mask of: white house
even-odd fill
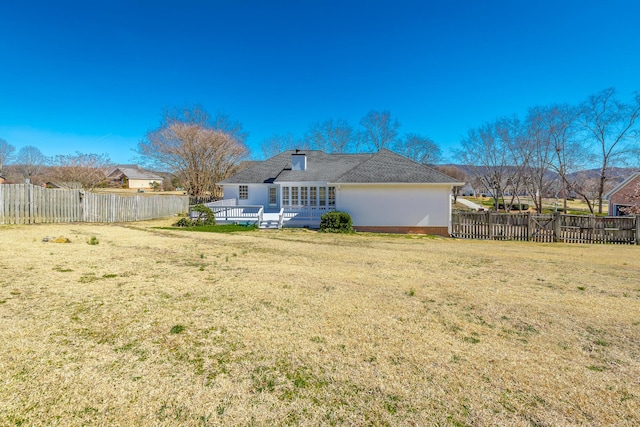
[[[290,227],[318,227],[322,213],[334,210],[350,213],[355,230],[400,233],[416,233],[449,235],[451,226],[451,188],[464,184],[431,168],[384,149],[376,153],[340,154],[328,154],[317,150],[286,151],[267,160],[258,162],[219,183],[224,192],[224,200],[216,205],[216,217],[219,222],[234,221],[258,215],[261,227],[273,224]]]

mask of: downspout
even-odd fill
[[[448,194],[448,199],[449,203],[448,204],[448,233],[451,238],[452,232],[452,205],[451,201],[452,199],[451,194],[453,190],[454,185],[451,185]]]

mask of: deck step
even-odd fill
[[[261,229],[278,229],[279,227],[279,221],[275,220],[264,220],[260,222],[259,227]]]

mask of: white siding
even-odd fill
[[[131,179],[128,181],[128,185],[130,189],[151,189],[152,187],[152,183],[154,182],[158,182],[158,184],[162,185],[162,180],[136,179]]]
[[[411,184],[387,185],[372,184],[368,185],[352,184],[343,184],[338,186],[337,193],[336,209],[349,213],[355,226],[431,226],[448,227],[450,223],[451,213],[450,193],[451,185],[415,185]]]
[[[238,205],[259,205],[268,206],[268,184],[243,184],[248,186],[248,199],[239,199],[239,189],[240,185],[234,184],[226,184],[223,188],[223,199],[237,199]]]

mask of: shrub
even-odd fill
[[[353,232],[352,220],[349,214],[345,212],[334,211],[326,213],[321,216],[320,231],[326,232],[343,233],[348,233]]]
[[[174,224],[174,226],[179,227],[189,227],[193,226],[193,223],[189,218],[183,217]]]
[[[199,204],[192,207],[191,212],[197,213],[197,216],[193,219],[194,225],[215,225],[215,216],[212,210],[208,207],[201,204]]]
[[[196,205],[191,208],[191,214],[194,218],[193,219],[187,218],[182,218],[175,223],[174,222],[174,226],[179,227],[207,226],[211,225],[215,225],[215,216],[212,210],[204,205]],[[195,217],[193,213],[196,213]]]

